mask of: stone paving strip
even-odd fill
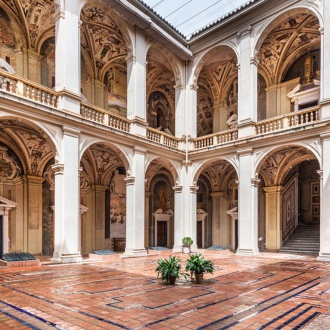
[[[162,283],[155,272],[158,256],[123,259],[119,256],[108,261],[98,261],[88,260],[80,264],[54,265],[44,261],[40,267],[9,269],[0,268],[0,329],[172,329],[330,329],[330,264],[316,261],[316,257],[292,255],[263,253],[258,257],[239,257],[229,252],[204,256],[215,263],[215,274],[206,274],[203,285],[197,285],[195,280],[180,278],[175,286]],[[179,254],[183,261],[182,265],[188,256]]]

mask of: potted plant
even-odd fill
[[[196,255],[190,255],[189,259],[186,262],[186,271],[191,271],[189,272],[195,273],[195,276],[197,284],[202,284],[203,278],[203,274],[205,273],[209,273],[213,274],[214,269],[214,265],[212,261],[208,260],[205,260],[204,257],[199,254],[194,254]]]
[[[177,278],[181,275],[183,275],[186,279],[186,276],[190,276],[186,273],[181,273],[179,272],[181,268],[181,259],[177,256],[172,257],[170,254],[169,259],[158,259],[157,264],[158,262],[158,268],[157,266],[156,270],[158,273],[158,278],[161,273],[162,278],[162,282],[164,280],[172,285],[174,285]]]
[[[182,240],[183,253],[190,253],[190,248],[193,243],[193,240],[189,237],[183,237]]]

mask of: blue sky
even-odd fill
[[[249,1],[247,0],[141,0],[144,2],[176,28],[178,30],[187,37],[190,38],[191,34],[199,30],[205,26],[217,20],[227,13]]]

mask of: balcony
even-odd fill
[[[19,98],[15,101],[28,100],[61,111],[58,107],[59,100],[61,93],[55,91],[26,79],[2,70],[0,70],[0,90],[10,95],[14,95]],[[304,110],[297,111],[260,121],[254,123],[254,134],[251,138],[255,137],[275,134],[302,127],[311,126],[320,121],[320,111],[321,107],[317,105]],[[124,117],[112,113],[106,110],[87,103],[82,102],[80,106],[80,113],[81,117],[122,132],[130,133],[130,129],[132,121]],[[238,128],[233,129],[193,139],[192,142],[192,150],[202,150],[212,147],[229,145],[244,138],[238,138]],[[166,133],[150,127],[146,127],[146,139],[167,148],[180,149],[180,139]]]

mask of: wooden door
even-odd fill
[[[157,221],[157,246],[167,247],[167,222],[165,221]]]
[[[202,248],[203,246],[203,221],[197,221],[197,246],[198,248]]]

